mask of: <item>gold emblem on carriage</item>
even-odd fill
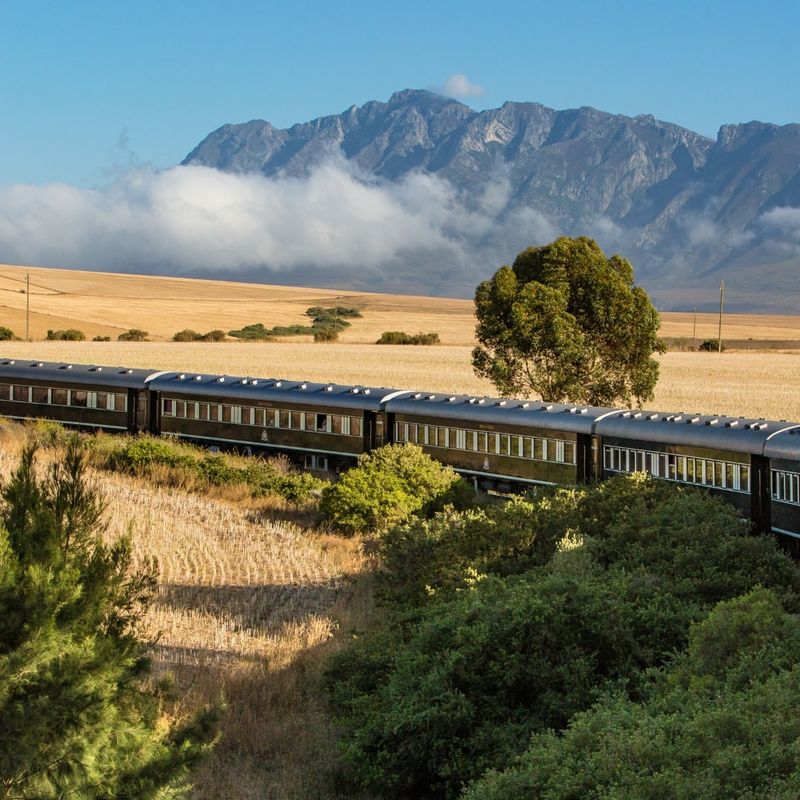
[[[483,463],[483,468],[484,470],[488,470],[490,466],[490,463],[488,457],[485,457]]]
[[[264,443],[268,441],[268,433],[265,429],[261,434],[261,439]]]

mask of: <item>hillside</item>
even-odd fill
[[[474,332],[473,303],[469,300],[342,291],[334,289],[308,288],[221,281],[0,265],[0,324],[9,327],[22,339],[25,335],[25,275],[31,277],[30,318],[30,338],[44,339],[48,329],[80,328],[90,339],[98,335],[115,337],[132,327],[146,330],[153,341],[169,341],[177,331],[188,328],[203,332],[218,328],[226,331],[256,322],[271,326],[309,323],[304,311],[313,305],[339,305],[356,307],[364,315],[340,336],[343,343],[373,343],[384,330],[404,330],[410,333],[436,331],[445,345],[472,345]],[[728,314],[725,318],[724,338],[743,340],[800,340],[800,317],[772,315]],[[662,313],[662,336],[692,338],[693,320],[692,313]],[[717,315],[697,313],[697,340],[717,336]],[[310,341],[309,337],[293,337],[291,341]]]
[[[618,250],[636,264],[640,279],[664,308],[698,302],[696,291],[718,286],[720,278],[730,280],[730,306],[741,310],[790,311],[796,307],[796,278],[800,265],[795,240],[800,196],[800,124],[779,126],[760,122],[722,125],[715,140],[649,115],[629,117],[586,107],[559,111],[533,102],[506,102],[499,108],[476,111],[457,101],[425,91],[407,90],[394,93],[387,103],[372,101],[339,113],[279,130],[263,119],[223,126],[211,133],[188,154],[182,164],[207,166],[229,172],[296,177],[307,175],[332,158],[346,160],[357,172],[396,185],[418,172],[441,178],[464,207],[463,217],[474,215],[473,225],[454,236],[463,244],[462,257],[427,262],[408,253],[401,268],[405,291],[468,296],[472,285],[487,274],[488,265],[503,263],[529,243],[543,243],[559,234],[595,236],[606,249]],[[333,277],[341,285],[355,285],[353,270],[339,269]],[[398,285],[395,268],[376,279],[386,286]],[[313,263],[299,273],[314,281]],[[713,296],[698,300],[712,306]]]

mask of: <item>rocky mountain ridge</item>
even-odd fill
[[[397,92],[386,103],[375,101],[283,130],[261,120],[225,125],[208,135],[182,163],[204,165],[231,172],[301,177],[330,157],[343,159],[363,174],[391,184],[419,171],[446,181],[470,208],[491,220],[472,243],[476,264],[437,271],[435,286],[429,272],[409,266],[410,290],[467,295],[476,281],[528,244],[540,243],[561,233],[593,235],[606,249],[620,252],[633,261],[639,278],[663,307],[685,307],[688,299],[726,279],[731,285],[731,301],[740,307],[788,311],[795,301],[786,295],[800,273],[800,125],[775,125],[758,122],[722,126],[715,140],[649,115],[630,117],[590,108],[555,110],[537,103],[505,102],[500,108],[476,111],[461,103],[420,89]]]

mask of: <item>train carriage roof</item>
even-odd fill
[[[754,418],[629,410],[623,413],[598,420],[595,431],[598,436],[641,441],[761,455],[765,453],[765,448],[772,437],[792,427],[794,423]]]
[[[576,405],[549,403],[539,400],[530,401],[463,395],[451,395],[447,393],[409,393],[390,398],[385,407],[391,413],[440,419],[447,424],[470,423],[512,426],[590,434],[596,421],[608,414],[622,413],[615,409]]]
[[[788,423],[784,429],[776,432],[767,439],[764,448],[764,455],[772,459],[781,459],[792,460],[800,462],[800,424],[796,424],[790,427]]]
[[[77,364],[65,362],[45,362],[26,359],[1,359],[0,364],[0,381],[9,382],[34,380],[55,385],[67,383],[89,386],[143,389],[146,385],[147,378],[155,372],[151,369],[134,369],[123,367]]]
[[[386,399],[398,393],[396,389],[307,382],[274,378],[261,378],[191,373],[163,372],[151,376],[148,380],[148,388],[174,396],[213,397],[223,401],[247,402],[256,400],[278,404],[285,403],[300,406],[311,403],[317,406],[365,411],[379,411]]]

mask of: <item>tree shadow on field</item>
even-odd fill
[[[204,585],[162,584],[159,588],[153,604],[156,609],[167,611],[171,609],[212,615],[236,632],[254,629],[275,633],[289,621],[298,621],[313,614],[325,613],[335,602],[340,590],[340,582],[330,582],[316,584],[302,584]]]

